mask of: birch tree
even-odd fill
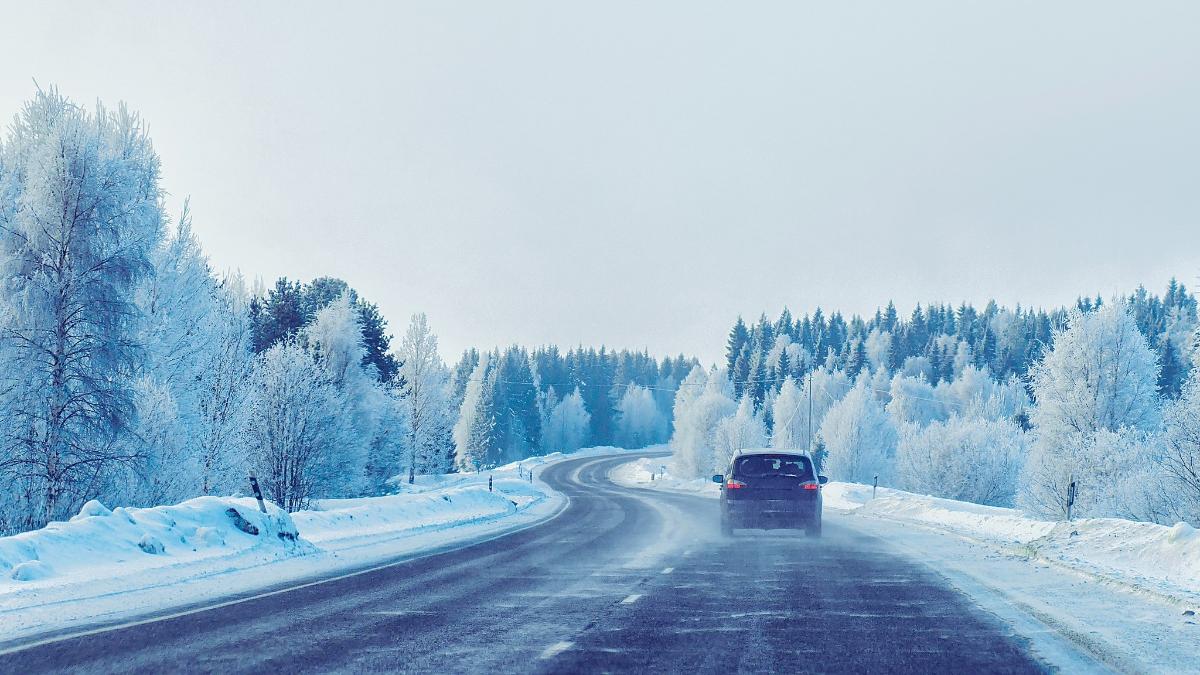
[[[0,349],[13,352],[2,381],[0,471],[19,486],[26,516],[21,528],[33,528],[63,517],[95,493],[116,466],[136,460],[119,440],[135,417],[133,374],[142,355],[136,339],[139,315],[134,292],[151,269],[150,255],[163,236],[164,218],[160,201],[159,162],[139,117],[122,107],[113,112],[99,105],[91,114],[51,90],[41,91],[22,109],[0,151],[0,279],[5,323],[0,329]]]

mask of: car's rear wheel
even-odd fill
[[[818,517],[813,520],[806,528],[806,536],[812,538],[817,538],[821,537],[822,525],[822,520]]]

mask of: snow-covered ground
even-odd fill
[[[1117,670],[1136,672],[1195,672],[1200,654],[1200,532],[1183,523],[1172,527],[1114,519],[1086,519],[1065,523],[1037,520],[1012,509],[989,507],[880,488],[873,499],[871,486],[833,482],[825,488],[826,519],[866,535],[878,537],[909,556],[923,560],[986,609],[1005,620],[1045,652],[1054,652],[1052,635],[1069,640]],[[720,498],[719,486],[704,479],[684,479],[672,475],[672,459],[639,459],[616,468],[611,477],[621,484]],[[1069,655],[1061,654],[1050,662],[1072,663]]]
[[[311,510],[289,514],[268,503],[268,514],[260,513],[255,499],[204,497],[169,506],[111,509],[92,501],[68,522],[55,522],[43,529],[0,539],[0,642],[83,624],[124,621],[148,613],[187,606],[309,578],[351,571],[500,534],[545,519],[560,510],[564,499],[536,478],[542,466],[566,457],[557,453],[478,473],[419,478],[417,485],[398,484],[399,494],[383,497],[318,501]],[[569,457],[614,453],[614,448],[590,448]]]

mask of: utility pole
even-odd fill
[[[812,371],[809,371],[807,378],[808,416],[808,449],[810,453],[813,451],[813,432],[812,428],[813,422],[813,410],[812,387]]]

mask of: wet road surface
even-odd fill
[[[169,619],[49,643],[0,656],[0,672],[421,672],[972,672],[1040,672],[1046,668],[1027,653],[1026,643],[920,563],[900,556],[884,540],[859,534],[841,519],[827,513],[823,539],[807,539],[802,532],[742,532],[730,539],[718,534],[716,500],[621,487],[609,482],[607,471],[632,457],[571,459],[545,468],[542,479],[571,498],[561,514],[537,526],[464,548],[333,581]]]

